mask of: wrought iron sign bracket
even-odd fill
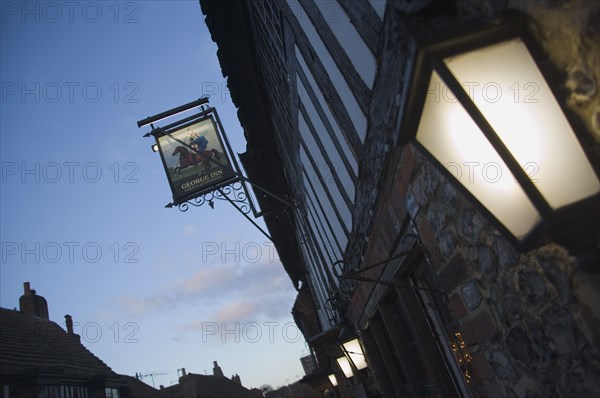
[[[197,100],[137,122],[138,127],[150,125],[152,130],[143,136],[156,138],[155,151],[159,151],[173,192],[173,201],[164,206],[170,208],[177,206],[181,212],[188,211],[189,205],[200,207],[206,203],[213,209],[216,200],[226,200],[272,242],[270,235],[256,223],[248,214],[252,211],[254,218],[262,217],[273,212],[257,211],[246,184],[283,204],[276,211],[289,207],[295,210],[298,206],[268,190],[243,175],[224,130],[216,108],[208,106],[208,98],[204,97]],[[163,127],[155,126],[156,122],[190,110],[199,106],[200,112],[176,121]],[[182,174],[181,170],[190,167],[194,168],[197,164],[203,164],[202,172]],[[203,136],[205,131],[212,135],[213,149],[208,149],[207,139]],[[196,141],[200,138],[205,139],[203,148]],[[201,187],[184,190],[185,186],[189,187],[197,184]],[[177,154],[179,156],[176,166],[172,160]],[[224,161],[220,155],[225,155]],[[212,180],[208,184],[205,180]],[[185,143],[184,138],[190,141]],[[188,138],[185,134],[192,135]]]
[[[232,183],[216,189],[207,193],[177,205],[180,211],[185,212],[189,209],[189,205],[197,207],[207,204],[212,208],[214,208],[214,200],[223,200],[228,202],[268,239],[273,243],[272,237],[250,217],[248,215],[252,209],[245,189],[242,189],[243,180],[237,180]],[[170,208],[174,206],[174,203],[170,203],[164,207]]]

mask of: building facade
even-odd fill
[[[600,395],[599,329],[600,303],[598,268],[599,208],[583,214],[571,210],[569,221],[536,237],[533,244],[523,245],[492,217],[493,209],[480,207],[453,179],[460,173],[477,172],[472,163],[457,165],[465,170],[442,168],[410,134],[417,72],[421,66],[421,45],[436,37],[453,37],[475,25],[487,30],[517,18],[539,50],[535,59],[544,70],[556,99],[572,124],[581,157],[590,165],[592,204],[598,206],[596,186],[600,168],[600,108],[598,88],[600,57],[599,4],[588,1],[388,1],[378,0],[220,1],[200,0],[211,35],[219,48],[218,57],[249,146],[240,157],[250,179],[293,203],[293,209],[257,192],[257,197],[284,266],[299,294],[292,312],[320,368],[308,379],[319,393],[343,396],[474,396],[583,397]],[[349,324],[359,337],[369,366],[346,379],[334,360],[340,355],[339,334]],[[518,103],[532,98],[537,87],[524,82],[499,89]],[[422,93],[453,104],[458,99],[439,86],[424,86]],[[493,90],[495,100],[499,94],[497,81],[472,81],[470,86]],[[569,171],[570,162],[545,179],[558,179]],[[520,214],[509,201],[497,211]],[[326,377],[335,372],[339,384],[334,387]],[[525,126],[516,138],[527,141]]]
[[[24,293],[19,299],[19,310],[0,308],[0,398],[169,398],[166,394],[151,387],[133,377],[117,374],[83,345],[79,335],[74,333],[72,316],[65,315],[66,330],[50,319],[47,300],[24,282]]]
[[[103,362],[81,344],[79,335],[73,333],[73,325],[70,315],[66,316],[67,332],[49,318],[48,305],[44,297],[37,295],[35,290],[31,289],[28,281],[24,285],[24,294],[19,298],[20,311],[0,308],[0,389],[0,398],[72,397],[81,398],[112,398],[129,397],[124,381]]]
[[[262,397],[262,392],[257,389],[248,389],[242,386],[240,376],[236,374],[230,379],[225,376],[217,361],[213,361],[213,375],[207,375],[188,373],[182,368],[182,374],[179,378],[178,383],[164,388],[161,385],[161,390],[167,397],[174,398],[209,398],[213,397],[236,398],[258,398]]]

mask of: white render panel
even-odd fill
[[[330,204],[336,207],[348,231],[352,230],[352,215],[335,181],[331,175],[323,172],[322,165],[326,165],[321,153],[314,140],[307,125],[303,115],[299,115],[299,129],[306,145],[305,150],[309,151],[320,172],[326,186],[323,185],[317,175],[317,170],[314,170],[312,165],[306,154],[302,154],[307,157],[301,161],[310,172],[311,182],[317,191],[320,186],[323,191],[323,196],[319,195],[323,203],[324,199],[329,201],[324,190],[327,189],[331,195],[334,202]],[[328,217],[336,217],[332,210],[331,214],[327,214]]]
[[[342,259],[342,256],[333,237],[326,224],[324,220],[319,216],[320,212],[317,211],[316,207],[312,208],[308,207],[308,213],[309,221],[311,228],[315,229],[316,237],[320,233],[323,238],[322,245],[326,247],[327,252],[331,258],[331,263],[328,264],[329,268],[331,268],[331,266],[334,262]],[[314,217],[315,221],[312,220],[311,217]]]
[[[336,241],[334,234],[332,231],[333,226],[330,228],[327,224],[327,220],[324,213],[319,207],[314,198],[313,194],[310,189],[306,184],[306,180],[308,177],[304,171],[302,175],[304,185],[308,195],[308,204],[306,209],[307,215],[307,223],[309,220],[312,229],[312,220],[310,219],[311,215],[317,220],[319,221],[321,228],[320,230],[327,242],[332,253],[332,257],[336,259],[341,259],[343,258],[341,250]]]
[[[305,243],[301,245],[302,252],[312,272],[316,272],[316,267],[321,261],[316,260],[313,255],[309,248],[308,231],[306,231],[306,228],[313,228],[311,227],[302,225],[301,232],[305,237]],[[334,288],[339,287],[339,282],[335,275],[333,279],[336,285]],[[330,269],[332,267],[328,264],[324,265]],[[328,286],[329,284],[327,281],[326,285]],[[323,269],[324,274],[326,269]],[[331,246],[335,248],[335,245]],[[296,213],[299,214],[299,212]]]
[[[313,222],[309,215],[309,221],[310,227],[313,231],[315,239],[317,242],[317,250],[321,251],[325,260],[325,264],[323,264],[321,272],[324,274],[331,272],[333,263],[340,259],[334,252],[334,243],[329,245],[320,238],[319,233],[324,234],[321,228]],[[334,277],[333,280],[336,285],[338,284],[337,278]],[[330,286],[332,288],[336,288],[339,286]],[[329,280],[327,280],[327,285],[329,286]]]
[[[309,213],[308,218],[308,222],[309,226],[312,231],[318,250],[320,250],[327,264],[329,263],[337,260],[332,248],[322,239],[323,233],[322,229],[317,226]],[[328,239],[326,234],[324,239]],[[328,266],[326,264],[323,266]]]
[[[328,171],[331,173],[335,172],[343,186],[350,200],[354,203],[355,189],[354,184],[343,163],[339,153],[336,149],[319,116],[309,97],[304,91],[299,77],[297,81],[299,96],[307,111],[308,115],[333,166],[333,170],[329,170],[329,167],[324,160],[320,158],[318,162],[321,171]],[[310,137],[303,137],[308,145],[308,140],[315,141],[311,133]]]
[[[317,32],[314,26],[306,14],[306,11],[303,10],[301,17],[297,19],[312,46],[327,72],[345,107],[361,141],[364,142],[367,130],[367,120],[347,83]]]
[[[385,12],[386,2],[386,0],[368,0],[371,5],[379,16],[383,20]]]
[[[325,213],[323,216],[327,218],[332,228],[336,238],[342,250],[345,250],[348,240],[339,220],[334,211],[331,203],[325,193],[322,186],[319,181],[311,180],[312,184],[315,189],[314,193],[306,181],[305,186],[309,194],[309,198],[314,204],[317,209],[318,205],[315,197],[318,196],[321,204]],[[301,148],[301,161],[304,165],[308,165],[310,168],[310,162],[303,148]],[[309,176],[303,176],[303,178],[309,178]]]
[[[315,2],[334,35],[346,53],[353,64],[356,70],[369,88],[373,87],[377,67],[375,57],[366,44],[362,39],[342,7],[337,3],[330,0],[320,0]]]
[[[324,97],[320,88],[317,84],[298,47],[296,45],[296,56],[299,62],[300,66],[303,70],[312,89],[319,102],[320,106],[328,120],[344,152],[344,154],[348,160],[353,170],[355,175],[358,175],[358,164],[352,153],[348,142],[341,131],[339,126],[329,107],[326,103]],[[299,91],[302,86],[298,86]]]

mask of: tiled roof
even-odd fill
[[[190,397],[203,398],[256,398],[256,394],[232,381],[226,377],[221,376],[203,375],[189,374],[179,379],[179,384],[168,387],[161,391],[165,391],[173,398],[186,398]]]
[[[42,372],[57,373],[64,377],[75,378],[85,380],[103,376],[112,379],[119,379],[117,375],[104,363],[81,344],[78,337],[70,335],[57,324],[44,318],[0,307],[0,375],[4,377],[36,371]]]

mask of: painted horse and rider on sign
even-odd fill
[[[158,143],[174,197],[174,199],[183,198],[208,190],[216,185],[236,177],[221,140],[217,132],[214,120],[210,117],[185,126],[175,131],[158,138]]]

